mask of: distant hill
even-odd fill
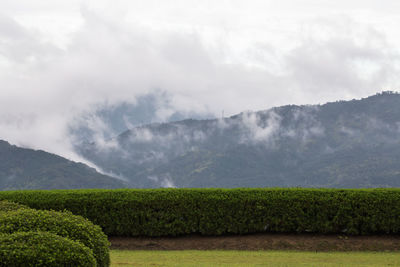
[[[42,151],[22,148],[12,145],[5,141],[0,140],[0,190],[35,189],[66,189],[89,188],[121,188],[126,186],[125,183],[119,180],[99,173],[94,169],[89,167],[85,164],[73,162],[59,156]]]
[[[306,105],[302,106],[290,105],[257,112],[245,112],[228,118],[209,120],[186,120],[161,124],[153,124],[132,128],[111,141],[115,144],[105,149],[93,143],[80,147],[79,151],[82,155],[107,171],[122,175],[130,181],[130,186],[141,187],[156,187],[165,186],[188,187],[332,187],[351,188],[374,187],[400,187],[400,94],[391,92],[384,92],[361,100],[341,101],[319,105]]]

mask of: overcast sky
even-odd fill
[[[206,1],[106,0],[81,1],[77,0],[0,0],[0,137],[14,144],[43,149],[74,159],[80,160],[72,151],[67,128],[84,112],[89,112],[104,103],[115,104],[124,101],[134,102],[136,97],[154,91],[166,91],[171,97],[171,107],[177,111],[220,115],[223,109],[226,116],[246,110],[259,110],[286,104],[315,104],[344,99],[361,98],[383,90],[399,90],[400,49],[400,0],[281,0],[277,1],[259,0]]]

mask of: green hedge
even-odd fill
[[[20,204],[12,202],[6,200],[2,200],[1,202],[0,200],[0,212],[4,212],[17,210],[21,209],[28,208],[27,206]]]
[[[43,266],[50,267],[68,266],[91,267],[96,266],[96,262],[92,251],[81,243],[53,234],[45,232],[19,232],[11,234],[0,234],[0,266],[15,267]]]
[[[87,247],[91,249],[99,267],[108,266],[110,262],[109,255],[109,243],[106,235],[104,234],[99,226],[95,225],[83,217],[74,215],[69,212],[62,212],[27,209],[21,209],[17,210],[0,213],[0,233],[8,233],[38,231],[48,232],[80,242]]]
[[[7,199],[39,209],[69,210],[75,214],[82,215],[101,227],[109,236],[171,236],[195,233],[200,233],[206,235],[239,234],[262,232],[289,233],[334,233],[363,234],[400,233],[400,189],[375,189],[353,190],[325,189],[144,189],[119,189],[117,190],[65,190],[43,191],[18,191],[0,192],[0,199]]]

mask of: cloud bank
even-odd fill
[[[394,16],[390,8],[378,8],[373,0],[364,13],[356,13],[356,6],[339,4],[328,11],[310,0],[291,6],[285,1],[273,8],[268,1],[240,2],[234,5],[191,2],[186,4],[180,1],[167,5],[154,0],[145,5],[133,0],[131,4],[123,1],[113,7],[110,1],[87,2],[74,1],[69,4],[60,0],[66,10],[57,9],[54,3],[43,1],[42,9],[35,9],[29,2],[23,1],[29,9],[24,9],[12,2],[1,3],[0,25],[0,138],[19,145],[43,149],[76,160],[82,160],[74,151],[70,128],[81,119],[97,133],[95,141],[100,142],[112,133],[107,124],[93,116],[100,107],[129,103],[136,104],[138,98],[156,92],[165,92],[170,96],[168,106],[160,105],[155,112],[160,121],[168,120],[174,112],[221,115],[222,109],[227,116],[246,110],[259,110],[285,104],[312,104],[335,100],[365,97],[383,89],[399,89],[399,52],[396,47],[398,41],[392,28],[382,29],[383,18]],[[270,128],[265,128],[256,139],[271,135]],[[315,14],[307,11],[307,7],[320,7]],[[256,125],[253,117],[247,119],[248,127]],[[62,20],[53,19],[52,12],[59,14]],[[371,16],[382,21],[364,20]],[[276,16],[269,16],[268,12],[277,12]],[[58,28],[63,35],[54,34]],[[278,118],[271,118],[272,125]]]

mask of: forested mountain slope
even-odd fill
[[[33,189],[65,189],[88,188],[121,188],[127,186],[121,180],[98,173],[96,170],[84,164],[71,161],[64,158],[44,151],[22,148],[12,145],[5,141],[0,140],[0,190]]]
[[[264,187],[268,186],[291,187],[340,187],[349,188],[372,187],[400,187],[400,95],[392,92],[384,92],[361,100],[341,101],[319,105],[308,105],[302,106],[290,105],[257,112],[244,112],[228,118],[209,120],[186,120],[162,124],[152,124],[133,128],[110,141],[110,145],[106,147],[93,143],[80,147],[79,151],[82,155],[107,171],[121,175],[129,180],[132,187],[156,187],[165,186],[188,187]]]

